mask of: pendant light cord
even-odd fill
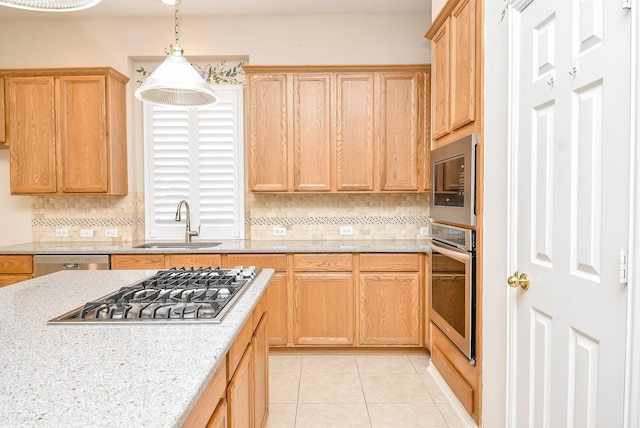
[[[177,47],[179,44],[179,27],[178,14],[178,10],[179,0],[176,0],[175,3],[175,43]]]

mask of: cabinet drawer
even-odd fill
[[[124,255],[111,255],[111,270],[124,269],[164,269],[164,255],[160,254],[151,254],[141,255],[128,254]]]
[[[350,272],[353,268],[353,256],[350,254],[294,254],[293,261],[295,271],[308,271],[331,272],[339,272],[337,271]]]
[[[432,322],[430,325],[432,344],[431,351],[431,358],[434,365],[451,388],[469,414],[473,415],[476,399],[474,387],[478,384],[475,380],[474,367],[470,365],[466,358]]]
[[[0,287],[6,286],[9,285],[30,279],[32,278],[32,274],[0,274]]]
[[[8,256],[0,256],[0,273],[8,273],[15,274],[20,273],[29,274],[33,272],[33,260],[31,255],[20,255],[18,256],[12,255]]]
[[[167,254],[165,257],[165,267],[170,268],[174,267],[181,268],[183,267],[188,268],[192,267],[196,268],[203,267],[211,267],[213,268],[220,267],[221,263],[221,254]]]
[[[250,266],[256,266],[256,268],[271,268],[278,272],[285,272],[287,269],[286,255],[282,254],[267,254],[263,255],[247,254],[229,254],[227,256],[226,267],[243,266],[245,267]]]
[[[362,254],[359,256],[360,266],[360,271],[367,272],[414,272],[420,270],[420,258],[418,254],[397,254]]]

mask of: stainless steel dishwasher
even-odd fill
[[[42,276],[51,273],[63,270],[110,270],[110,259],[109,255],[72,255],[34,255],[34,265],[35,277]]]

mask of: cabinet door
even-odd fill
[[[449,81],[450,67],[450,33],[449,29],[450,21],[446,20],[434,36],[432,40],[432,74],[433,99],[432,110],[432,137],[435,139],[442,137],[450,132],[450,85]]]
[[[354,73],[337,73],[336,78],[336,174],[336,189],[344,191],[372,191],[374,187],[373,167],[374,163],[374,77],[373,73],[358,74]]]
[[[288,330],[287,326],[289,317],[288,310],[287,273],[275,273],[272,277],[265,293],[266,301],[266,310],[269,315],[268,336],[268,343],[272,346],[280,346],[287,345],[288,341]]]
[[[332,148],[331,141],[331,108],[330,101],[331,75],[327,73],[303,73],[292,75],[293,87],[293,100],[292,104],[293,124],[293,130],[292,141],[294,149],[294,191],[331,191],[331,178],[332,174],[331,155]]]
[[[418,166],[419,156],[418,151],[423,145],[421,127],[421,100],[424,77],[423,73],[380,73],[380,98],[379,141],[379,161],[380,191],[418,191],[419,170]]]
[[[44,194],[56,192],[55,112],[54,97],[54,77],[13,77],[7,79],[6,89],[7,105],[7,143],[10,149],[10,162],[11,194]]]
[[[289,131],[287,101],[287,74],[248,74],[248,101],[249,105],[248,124],[248,154],[249,176],[249,190],[257,192],[280,192],[289,190],[288,169],[289,151],[288,135]]]
[[[294,278],[294,343],[300,345],[352,345],[354,341],[354,315],[353,307],[354,291],[352,273],[323,274],[319,273],[295,273]]]
[[[57,134],[56,150],[59,164],[59,191],[66,193],[106,193],[108,189],[107,172],[108,168],[106,122],[106,111],[105,76],[74,76],[56,78]]]
[[[453,11],[451,17],[451,74],[452,78],[450,98],[451,130],[457,129],[475,119],[475,0],[463,0]]]
[[[6,120],[5,115],[5,98],[4,79],[0,77],[0,148],[5,148],[4,144],[6,141],[6,131],[5,124]]]
[[[213,414],[211,418],[207,423],[206,428],[228,428],[228,413],[227,402],[224,398],[218,405]]]
[[[254,427],[261,428],[266,426],[268,414],[268,360],[267,313],[262,318],[255,330],[252,341],[254,370],[253,392],[254,406]]]
[[[419,273],[399,273],[387,274],[361,273],[360,278],[360,344],[367,345],[420,345],[421,340],[420,277]]]
[[[227,391],[228,409],[228,417],[229,427],[236,428],[252,428],[253,414],[252,388],[253,376],[253,356],[252,345],[248,345],[241,359],[235,372],[228,385]]]

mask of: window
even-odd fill
[[[244,162],[243,85],[222,85],[215,88],[219,100],[215,105],[199,107],[179,107],[144,104],[145,154],[145,233],[147,239],[184,239],[186,212],[182,207],[182,221],[175,222],[177,206],[182,199],[190,204],[191,230],[197,230],[201,226],[200,239],[244,239]]]

